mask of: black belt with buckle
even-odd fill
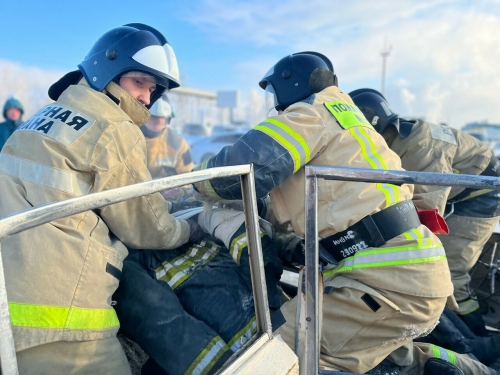
[[[338,261],[354,255],[357,251],[372,247],[377,247],[381,246],[391,239],[413,228],[418,227],[421,223],[414,205],[411,200],[407,200],[398,203],[387,208],[372,215],[367,216],[343,231],[330,236],[321,240],[321,245]]]

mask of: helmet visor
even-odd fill
[[[276,94],[272,85],[268,83],[265,90],[265,95],[266,111],[268,112],[275,108],[278,104]]]

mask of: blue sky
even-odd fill
[[[132,22],[140,22],[149,24],[163,32],[173,47],[178,59],[183,84],[206,90],[233,88],[234,75],[239,73],[232,68],[238,63],[256,54],[276,52],[276,57],[288,52],[279,53],[275,46],[259,46],[254,43],[236,38],[229,38],[202,22],[197,23],[195,15],[197,11],[196,2],[172,0],[139,2],[127,0],[119,1],[96,0],[74,1],[32,1],[21,0],[4,2],[0,5],[0,13],[4,15],[2,19],[2,28],[6,34],[0,40],[0,58],[50,70],[67,71],[75,69],[95,41],[105,32],[111,28]],[[262,70],[262,75],[269,69],[266,65]],[[279,50],[285,51],[287,47],[280,47]]]
[[[142,22],[152,25],[164,33],[176,52],[183,86],[212,91],[236,89],[242,91],[242,98],[248,98],[252,90],[259,92],[258,81],[272,65],[287,54],[307,50],[314,50],[325,54],[332,60],[339,78],[340,87],[347,92],[362,87],[380,89],[382,60],[380,54],[386,40],[392,47],[387,66],[386,95],[393,108],[402,115],[421,116],[435,122],[446,122],[458,128],[468,121],[483,120],[500,123],[500,108],[498,104],[500,47],[500,0],[428,0],[379,0],[375,1],[301,0],[275,1],[200,0],[191,2],[178,0],[136,1],[87,0],[83,1],[19,1],[3,1],[0,5],[4,34],[0,39],[0,60],[28,67],[35,67],[52,74],[73,70],[98,37],[111,28],[130,22]]]

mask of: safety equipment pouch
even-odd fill
[[[446,222],[443,217],[439,214],[438,209],[433,209],[429,210],[417,210],[420,221],[424,225],[429,229],[435,234],[440,235],[445,235],[449,234],[449,229]]]
[[[319,241],[327,251],[339,262],[345,258],[352,256],[359,251],[371,247],[377,247],[381,246],[391,239],[413,228],[418,227],[421,223],[415,207],[411,200],[400,202],[372,215],[367,216],[343,231],[330,236]]]

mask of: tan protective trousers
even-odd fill
[[[394,351],[402,347],[391,360],[401,366],[407,366],[409,374],[421,375],[427,359],[434,357],[433,352],[428,344],[412,343],[412,339],[429,333],[437,323],[446,303],[446,297],[436,298],[419,297],[382,290],[376,290],[362,283],[344,276],[339,276],[325,283],[325,287],[334,286],[333,291],[323,296],[323,313],[320,366],[332,370],[363,373],[373,368]],[[277,331],[291,348],[294,348],[294,328],[296,316],[297,297],[281,306],[281,311],[286,321]],[[489,370],[483,365],[467,357],[457,354],[466,375],[489,374]],[[361,298],[367,293],[381,306],[374,312]],[[469,367],[475,371],[467,372]]]
[[[19,374],[26,375],[131,375],[131,370],[121,345],[116,337],[106,339],[80,342],[76,341],[61,341],[38,346],[34,347],[18,352],[17,355],[19,370]]]
[[[467,288],[471,279],[469,273],[470,269],[474,266],[478,259],[485,244],[490,237],[496,224],[499,219],[498,217],[488,218],[480,218],[476,217],[460,216],[452,214],[446,220],[450,231],[449,235],[443,236],[438,236],[442,243],[446,254],[454,288],[454,296],[457,301],[462,301],[469,298],[469,294]]]

